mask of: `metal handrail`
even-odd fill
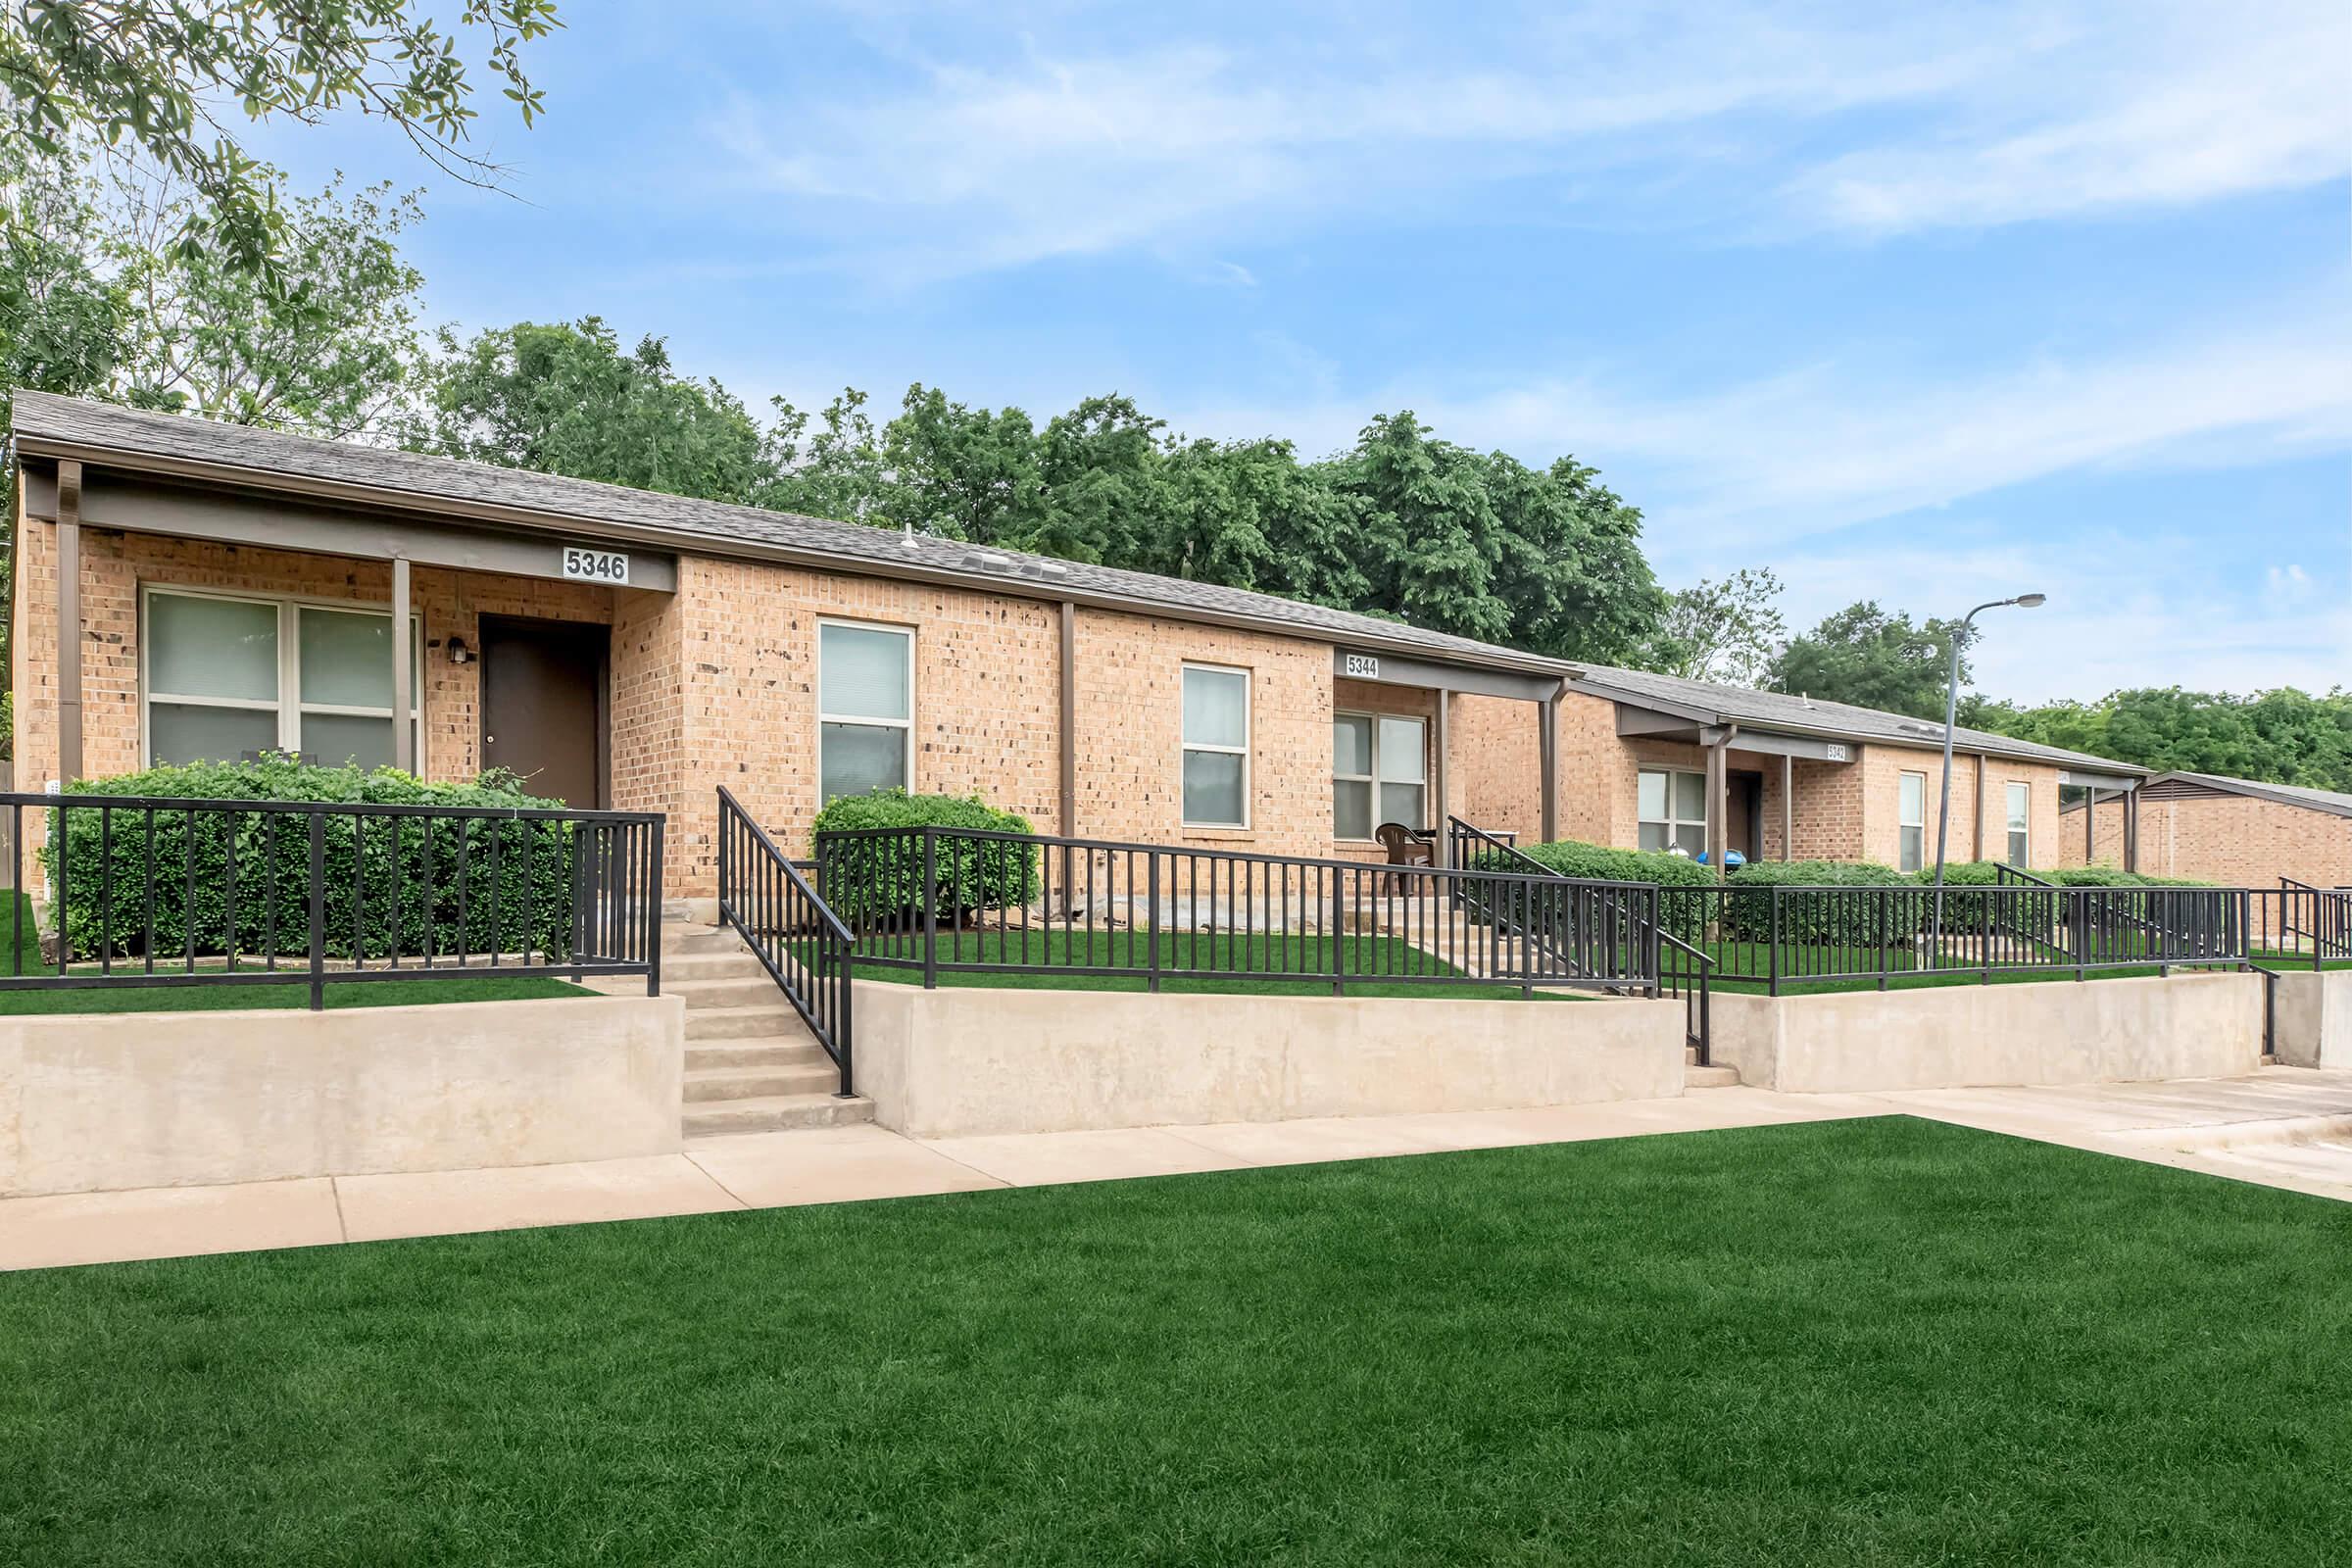
[[[1686,973],[1695,982],[1687,999],[1686,1041],[1695,1050],[1698,1066],[1711,1063],[1711,976],[1717,961],[1701,948],[1681,939],[1665,929],[1662,905],[1654,909],[1649,931],[1662,950],[1654,956],[1651,967],[1658,979],[1658,990],[1684,995],[1681,982]],[[1567,879],[1515,846],[1450,813],[1446,825],[1455,843],[1480,842],[1539,873]],[[1687,960],[1687,965],[1666,963],[1666,954],[1673,951]]]
[[[717,789],[718,911],[721,922],[736,931],[837,1067],[837,1096],[854,1094],[855,934],[727,788]]]

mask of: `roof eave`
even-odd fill
[[[1910,744],[1904,740],[1824,725],[1807,725],[1730,714],[1722,710],[1690,704],[1677,704],[1578,672],[1573,683],[1616,701],[1673,713],[1712,726],[1731,726],[1864,745],[1898,746]],[[2077,754],[2051,756],[1984,745],[1955,737],[1954,752],[2053,766],[2090,766],[2146,779],[2151,770],[2132,764]],[[1941,749],[1941,733],[1915,738],[1920,748]]]

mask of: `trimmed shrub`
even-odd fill
[[[233,928],[238,954],[260,954],[273,929],[280,955],[308,952],[308,823],[301,815],[223,809],[154,810],[126,808],[110,813],[111,829],[95,808],[58,812],[42,857],[53,887],[62,889],[67,948],[76,957],[143,956],[149,949],[148,871],[153,864],[152,949],[160,958],[223,956]],[[421,955],[429,921],[435,953],[535,950],[567,956],[572,913],[571,825],[487,818],[435,820],[429,824],[431,883],[425,883],[427,821],[332,814],[324,825],[324,950],[333,959]],[[546,809],[563,804],[527,794],[514,775],[496,770],[468,783],[427,783],[392,768],[318,767],[279,758],[255,762],[172,765],[68,786],[69,797],[356,803]],[[463,923],[460,917],[460,860],[466,871]],[[232,848],[235,904],[230,907]]]
[[[1688,858],[1653,852],[1628,851],[1570,840],[1525,846],[1520,852],[1557,874],[1574,879],[1652,883],[1661,886],[1661,927],[1693,945],[1702,939],[1707,918],[1706,900],[1674,891],[1683,888],[1712,888],[1716,879],[1711,869]],[[1472,858],[1465,869],[1523,874],[1529,869],[1513,857],[1491,850]]]
[[[1891,888],[1914,889],[1913,877],[1873,861],[1813,860],[1752,861],[1730,873],[1720,930],[1727,940],[1769,942],[1774,935],[1774,887]],[[1921,922],[1916,898],[1870,899],[1799,894],[1780,897],[1779,936],[1783,944],[1850,946],[1908,941]]]
[[[1037,845],[941,835],[936,841],[936,883],[926,890],[920,827],[959,828],[1029,835],[1035,832],[1027,817],[989,807],[980,796],[912,795],[891,790],[838,799],[819,811],[811,829],[821,896],[853,928],[936,911],[966,914],[979,909],[1024,906],[1036,897],[1040,885]],[[865,830],[899,830],[870,837],[833,837]]]

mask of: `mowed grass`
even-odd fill
[[[182,1011],[308,1007],[308,983],[297,956],[294,971],[280,970],[285,983],[98,987],[68,990],[0,990],[0,1016]],[[326,1008],[584,997],[596,994],[556,978],[328,981],[322,998]],[[4,956],[20,928],[23,934],[13,964],[0,956],[0,975],[36,975],[55,971],[41,955],[30,900],[22,894],[0,889],[0,955]],[[119,960],[118,972],[126,975],[144,971],[141,959]],[[23,910],[22,927],[6,910],[11,898]],[[263,972],[263,964],[240,962],[240,971]]]
[[[1162,970],[1200,969],[1217,973],[1186,978],[1162,977],[1160,988],[1164,993],[1329,996],[1335,959],[1345,975],[1345,994],[1352,997],[1519,999],[1520,987],[1468,977],[1460,968],[1395,936],[1169,931],[1158,936]],[[987,965],[987,969],[940,970],[940,986],[1133,992],[1150,989],[1146,974],[1105,975],[1075,972],[1087,968],[1147,968],[1151,960],[1149,932],[1124,928],[1108,931],[1015,929],[939,933],[939,960]],[[858,978],[921,984],[919,934],[895,949],[917,967],[859,961]],[[868,938],[868,943],[891,953],[889,937]],[[1014,970],[1012,964],[1051,965],[1047,970]]]
[[[2352,1205],[1924,1122],[1891,1118],[43,1272],[0,1279],[0,1558],[27,1563],[1308,1564],[2200,1563],[2341,1562],[2352,1484]]]

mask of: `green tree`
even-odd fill
[[[387,183],[345,193],[340,177],[317,197],[283,199],[283,174],[267,170],[262,177],[288,221],[270,280],[214,251],[182,251],[167,244],[168,235],[184,225],[193,197],[155,182],[118,187],[117,220],[101,243],[130,304],[126,341],[113,395],[134,406],[341,438],[372,428],[396,413],[409,393],[422,345],[418,302],[423,277],[399,253],[399,236],[421,217],[414,194],[396,197]]]
[[[864,409],[866,394],[847,387],[822,411],[821,424],[811,429],[810,415],[781,398],[771,400],[777,415],[766,437],[774,472],[758,487],[753,504],[769,509],[848,521],[878,521],[886,500],[887,478],[874,427]]]
[[[952,538],[1013,549],[1034,536],[1044,523],[1045,486],[1036,432],[1028,416],[1018,409],[972,409],[949,400],[942,391],[915,383],[906,390],[900,415],[885,427],[881,460],[890,476],[884,507],[885,520]]]
[[[468,72],[480,67],[530,125],[544,105],[523,68],[523,48],[559,24],[553,0],[457,0],[457,31],[447,32],[406,0],[14,0],[0,8],[0,139],[54,158],[75,156],[83,143],[133,150],[195,193],[172,244],[186,253],[218,246],[236,267],[269,272],[286,235],[287,216],[274,200],[268,169],[248,156],[231,128],[234,118],[317,122],[347,107],[389,121],[441,172],[475,184],[495,182],[502,171],[468,150],[476,84]]]
[[[1775,605],[1784,585],[1768,568],[1739,568],[1719,581],[1706,579],[1670,595],[1650,645],[1644,652],[1643,667],[1684,678],[1751,688],[1762,685],[1787,634],[1787,623]]]
[[[1816,628],[1789,641],[1771,664],[1768,689],[1938,720],[1943,714],[1955,623],[1932,618],[1916,626],[1906,613],[1885,612],[1875,601],[1858,602],[1825,618]],[[1963,653],[1959,678],[1965,685],[1970,674]]]
[[[1163,421],[1143,415],[1130,399],[1115,394],[1086,399],[1071,411],[1049,421],[1038,440],[1038,470],[1044,493],[1039,521],[1024,537],[1007,541],[1025,549],[1074,560],[1127,564],[1141,559],[1149,541],[1166,525],[1167,501],[1164,458],[1159,444]]]
[[[2290,687],[2242,696],[2169,688],[2119,689],[2096,703],[2059,702],[2031,707],[1973,699],[1965,710],[1966,722],[2023,739],[2074,749],[2160,770],[2185,770],[2352,793],[2352,694],[2337,688],[2318,697]]]
[[[79,396],[106,388],[122,357],[129,310],[121,282],[103,272],[87,242],[102,220],[87,186],[56,160],[33,155],[23,145],[0,141],[0,422],[12,417],[10,393],[19,387]],[[10,462],[0,486],[0,689],[8,682],[13,585],[17,466]],[[13,755],[13,700],[0,714],[0,755]]]
[[[674,373],[662,339],[646,336],[633,352],[622,352],[612,330],[597,317],[569,324],[521,323],[481,332],[464,343],[444,329],[440,353],[426,370],[429,396],[407,435],[411,446],[446,456],[730,503],[755,504],[768,493],[779,469],[774,456],[744,405],[714,381],[697,381]]]

